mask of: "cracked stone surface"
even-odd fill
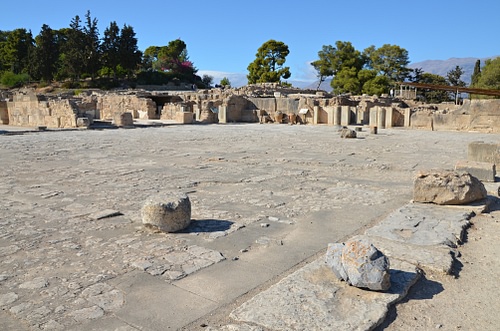
[[[391,289],[387,292],[380,292],[368,291],[347,285],[347,283],[339,281],[325,263],[323,257],[288,276],[275,285],[259,294],[231,312],[231,318],[241,322],[254,323],[272,330],[367,330],[383,321],[387,313],[389,305],[401,299],[418,277],[414,266],[405,262],[394,261],[391,273]]]
[[[122,280],[137,277],[151,277],[168,285],[194,277],[204,271],[229,262],[243,248],[248,249],[236,263],[244,263],[244,257],[291,247],[305,235],[323,235],[325,225],[335,222],[335,236],[345,236],[373,221],[395,206],[401,206],[410,199],[413,174],[418,168],[452,167],[458,159],[464,159],[466,151],[459,149],[470,140],[494,141],[497,136],[476,134],[465,137],[457,133],[390,131],[373,136],[361,131],[358,139],[343,140],[328,126],[228,125],[221,126],[171,126],[149,129],[44,132],[20,135],[0,135],[0,323],[0,328],[26,330],[66,330],[109,320],[126,305],[129,294],[120,286]],[[192,202],[192,222],[188,228],[178,233],[168,234],[151,231],[142,227],[140,211],[145,198],[163,190],[186,192]],[[246,229],[260,233],[246,247],[239,247],[230,240]],[[414,153],[423,149],[436,157],[423,159]],[[317,220],[310,217],[323,213],[335,216]],[[113,321],[120,327],[125,330],[122,321]]]

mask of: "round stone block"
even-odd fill
[[[189,226],[191,219],[191,204],[188,196],[183,193],[164,193],[148,198],[144,204],[141,211],[143,225],[154,227],[164,232],[174,232],[182,230]]]

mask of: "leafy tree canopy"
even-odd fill
[[[185,42],[180,39],[172,40],[165,46],[151,46],[146,49],[144,53],[144,65],[146,69],[150,69],[158,71],[170,72],[184,76],[192,76],[196,74],[197,70],[189,59],[187,49]]]
[[[387,77],[390,81],[397,82],[401,82],[408,78],[411,69],[407,68],[409,61],[409,56],[406,50],[396,45],[386,44],[377,49],[373,46],[371,46],[364,51],[364,55],[366,59],[366,65],[375,70],[380,74]]]
[[[336,94],[349,93],[358,94],[362,93],[373,94],[387,93],[394,82],[403,81],[408,78],[411,70],[406,67],[409,63],[407,51],[399,46],[386,44],[377,49],[375,46],[371,46],[366,49],[362,53],[355,49],[350,42],[336,41],[335,46],[325,45],[318,54],[319,59],[311,63],[317,72],[317,76],[320,84],[327,76],[333,76],[331,84]]]
[[[247,76],[249,84],[271,82],[281,82],[281,79],[288,79],[291,75],[289,67],[285,67],[284,64],[289,53],[288,46],[282,42],[271,39],[263,44],[258,50],[256,54],[256,58],[247,68],[249,72]]]
[[[476,84],[473,86],[478,88],[493,89],[500,89],[500,57],[496,57],[498,58],[486,60],[485,64],[481,71]]]
[[[224,87],[231,87],[231,83],[227,77],[223,77],[220,82],[220,85]]]
[[[437,90],[431,89],[421,89],[420,92],[421,95],[426,102],[433,103],[438,103],[445,102],[450,100],[450,95],[448,91]],[[423,73],[421,76],[420,83],[438,85],[448,85],[447,79],[439,75],[428,73]]]
[[[446,77],[448,84],[452,86],[456,86],[465,87],[466,83],[460,79],[464,72],[462,68],[460,66],[456,66],[455,68],[447,72],[447,76]]]
[[[318,52],[319,59],[310,63],[317,72],[318,83],[317,90],[320,86],[324,81],[326,77],[333,76],[334,72],[332,67],[331,56],[333,52],[333,47],[329,45],[324,45],[321,51]]]

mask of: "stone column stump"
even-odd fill
[[[113,120],[113,124],[118,127],[133,127],[134,125],[133,118],[132,114],[128,112],[123,112],[125,113],[115,113],[114,116]]]
[[[191,204],[189,198],[186,194],[167,192],[148,198],[144,204],[141,211],[143,225],[150,227],[156,228],[163,232],[176,232],[185,229],[190,225],[191,219]]]

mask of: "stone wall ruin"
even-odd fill
[[[202,123],[230,123],[235,122],[258,123],[280,123],[323,124],[339,126],[356,125],[365,125],[381,129],[395,127],[409,127],[417,129],[438,130],[474,130],[500,132],[500,127],[497,120],[497,110],[500,105],[500,100],[466,100],[460,107],[452,104],[429,105],[383,96],[333,96],[325,92],[282,87],[277,84],[256,84],[233,89],[216,88],[208,90],[162,91],[131,90],[106,92],[93,90],[78,94],[41,94],[29,89],[21,89],[0,100],[0,124],[34,127],[41,126],[52,128],[71,128],[91,125],[94,120],[107,121],[111,122],[125,113],[130,113],[133,120],[163,120],[185,124],[197,122]]]

